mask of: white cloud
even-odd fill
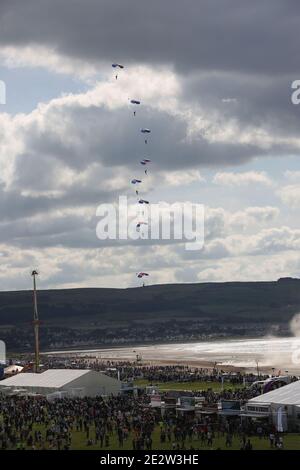
[[[300,182],[300,171],[295,171],[287,170],[286,172],[285,170],[284,176],[288,179],[292,181],[296,181]]]
[[[89,82],[92,78],[96,76],[99,71],[99,66],[91,64],[81,59],[68,57],[58,53],[54,48],[38,45],[33,46],[10,46],[0,47],[0,57],[2,65],[10,69],[16,69],[26,67],[38,68],[40,67],[55,73],[73,75],[85,81]]]
[[[219,172],[215,175],[213,179],[213,183],[218,185],[233,186],[247,186],[253,184],[259,184],[268,186],[272,186],[272,181],[268,175],[265,172],[250,171],[241,173],[243,172],[238,173],[232,172]]]
[[[280,252],[293,251],[298,251],[300,248],[300,230],[294,229],[287,227],[281,227],[277,228],[267,228],[252,234],[233,234],[221,239],[216,239],[204,245],[204,256],[212,257],[220,257],[220,252],[223,252],[223,256],[229,257],[246,256],[268,255]],[[214,251],[217,250],[217,256]]]
[[[294,253],[286,253],[285,255],[281,254],[271,256],[263,256],[251,257],[247,256],[236,258],[229,258],[207,263],[199,267],[198,274],[194,281],[203,282],[225,282],[229,279],[236,282],[247,281],[273,281],[283,277],[299,277],[300,257]]]
[[[255,227],[259,224],[264,224],[272,222],[279,216],[280,212],[278,208],[266,206],[267,207],[249,207],[243,210],[228,215],[227,219],[230,226],[232,228],[245,231],[249,229],[249,227]]]
[[[174,171],[170,170],[170,172],[164,174],[164,179],[166,184],[170,186],[183,186],[188,185],[195,182],[203,183],[207,180],[202,176],[198,170],[187,170],[183,172],[184,171]]]
[[[298,185],[286,185],[288,186],[283,186],[278,192],[278,194],[281,199],[285,204],[294,209],[300,208],[300,186]]]

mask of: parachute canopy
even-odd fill
[[[145,272],[140,272],[138,273],[137,274],[138,279],[139,278],[143,278],[145,276],[149,276],[149,274]]]
[[[151,133],[151,130],[147,128],[142,128],[141,131],[141,133]]]
[[[149,201],[141,199],[137,202],[139,202],[139,204],[149,204]]]
[[[148,165],[146,164],[151,163],[151,160],[147,159],[143,159],[143,160],[139,162],[143,165]]]
[[[130,183],[135,184],[142,183],[142,180],[136,179],[134,179],[130,181],[132,182]]]
[[[141,102],[142,101],[136,100],[132,99],[134,100],[130,100],[130,103],[133,104],[139,105]]]
[[[120,64],[116,63],[113,63],[112,66],[113,68],[117,68],[124,69],[124,66]]]

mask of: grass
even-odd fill
[[[205,450],[218,449],[226,450],[225,441],[225,437],[214,438],[213,446],[209,447],[206,445],[202,445],[199,440],[195,439],[191,442],[187,439],[185,445],[186,450],[189,450],[191,446],[195,449]],[[100,450],[100,444],[91,446],[87,446],[85,440],[80,435],[80,433],[77,433],[73,436],[71,449],[94,450]],[[289,434],[284,437],[284,448],[287,450],[300,450],[300,434]],[[159,428],[156,428],[153,434],[153,443],[152,450],[172,450],[172,443],[166,442],[162,444],[160,441],[160,437]],[[130,436],[124,443],[123,447],[121,449],[115,436],[110,439],[110,447],[103,447],[103,450],[132,450],[132,440]],[[260,439],[256,437],[250,439],[253,446],[253,450],[270,450],[269,439]],[[233,444],[230,450],[240,450],[241,444],[239,438],[235,437],[233,440]]]
[[[71,450],[128,450],[132,450],[132,436],[130,435],[128,439],[124,443],[123,447],[120,447],[115,433],[109,436],[110,443],[109,446],[101,448],[100,443],[90,446],[87,445],[87,439],[84,432],[73,431],[72,436]],[[225,437],[215,437],[212,448],[202,444],[198,439],[193,439],[192,441],[186,440],[185,448],[188,450],[192,447],[196,450],[208,450],[215,449],[226,450],[225,441]],[[152,436],[153,442],[152,450],[172,450],[172,442],[166,442],[162,444],[160,441],[160,427],[157,425]],[[286,434],[283,439],[285,450],[300,450],[300,434]],[[250,439],[253,446],[253,450],[270,450],[269,439],[254,437]],[[240,439],[234,436],[232,447],[228,450],[239,450],[241,446]],[[93,428],[90,428],[90,438],[95,440],[95,433]],[[44,426],[38,425],[34,428],[40,430],[44,435]]]
[[[222,391],[222,384],[219,382],[204,382],[200,381],[190,382],[152,382],[152,383],[147,380],[139,379],[134,382],[136,386],[144,387],[152,385],[158,386],[159,390],[166,390],[189,391],[205,391],[211,389],[216,392]],[[244,387],[240,384],[234,385],[230,383],[224,382],[224,390],[235,389]]]

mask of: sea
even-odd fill
[[[140,361],[144,361],[156,363],[161,361],[168,362],[182,362],[194,364],[217,363],[218,365],[229,366],[252,369],[253,368],[279,368],[282,374],[289,372],[300,372],[300,338],[292,337],[266,337],[257,339],[252,338],[246,339],[230,339],[196,342],[146,345],[92,349],[61,351],[53,351],[46,354],[53,355],[92,356],[100,359],[125,360],[134,360],[138,358]]]

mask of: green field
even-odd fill
[[[132,440],[131,436],[125,441],[123,447],[119,447],[115,433],[108,436],[110,441],[109,446],[101,448],[99,443],[89,446],[87,444],[87,440],[85,433],[74,431],[72,434],[71,450],[132,450]],[[196,450],[206,450],[213,449],[226,450],[225,441],[225,437],[220,436],[214,439],[212,448],[202,444],[197,438],[190,441],[187,438],[185,445],[185,449],[188,450],[192,447]],[[284,436],[284,449],[289,450],[300,450],[300,434],[288,434]],[[160,430],[159,426],[156,426],[153,436],[153,443],[152,450],[172,450],[172,442],[160,443]],[[269,439],[250,438],[254,450],[270,450]],[[234,437],[231,450],[239,450],[241,446],[239,438]],[[94,429],[90,428],[90,439],[95,439]],[[44,436],[44,429],[40,426],[34,428],[40,430]]]
[[[143,379],[139,379],[134,382],[136,386],[144,387],[152,385],[158,386],[160,390],[167,390],[190,391],[205,391],[211,389],[216,392],[221,391],[222,389],[222,384],[219,382],[204,382],[200,381],[190,382],[150,382]],[[224,390],[241,388],[244,387],[240,384],[236,385],[224,382]]]

